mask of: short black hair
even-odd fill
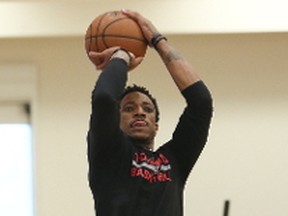
[[[149,97],[149,98],[152,102],[155,107],[156,113],[156,122],[158,122],[160,118],[159,116],[160,116],[159,108],[156,100],[151,94],[148,89],[142,86],[141,86],[134,84],[130,86],[127,86],[124,90],[124,91],[121,96],[120,99],[121,100],[128,94],[134,92],[139,92],[144,94]]]

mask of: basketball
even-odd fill
[[[124,49],[133,53],[137,57],[144,57],[146,52],[148,43],[144,37],[140,28],[136,22],[132,19],[127,16],[120,11],[111,11],[102,14],[98,16],[93,20],[89,26],[86,31],[85,38],[85,47],[87,54],[91,51],[101,52],[107,48],[115,46],[119,46]]]

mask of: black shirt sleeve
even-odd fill
[[[97,81],[93,91],[91,100],[92,112],[90,118],[89,130],[87,135],[88,149],[89,176],[94,175],[96,170],[101,170],[101,166],[109,166],[113,159],[113,152],[119,152],[118,150],[124,147],[120,145],[123,138],[123,134],[119,127],[119,121],[120,117],[119,110],[119,99],[126,85],[128,68],[127,64],[124,60],[117,58],[111,60],[101,73]]]
[[[170,146],[172,153],[175,157],[178,163],[180,173],[182,177],[182,181],[185,182],[192,168],[196,162],[202,151],[204,147],[207,140],[208,134],[209,129],[212,116],[212,98],[209,91],[203,82],[200,81],[196,83],[183,90],[182,93],[186,100],[187,106],[184,111],[180,118],[176,128],[173,134],[172,141],[170,142]]]

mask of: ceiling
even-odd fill
[[[36,1],[26,0],[17,1],[5,0],[0,0],[0,38],[23,37],[71,36],[82,35],[93,18],[99,14],[111,10],[117,10],[123,8],[129,8],[137,11],[150,19],[158,28],[162,32],[168,34],[189,34],[212,33],[275,32],[287,32],[288,28],[288,15],[287,11],[288,1],[284,0],[268,0],[264,1],[258,0],[160,0],[101,0],[40,0]]]

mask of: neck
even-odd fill
[[[153,151],[153,145],[148,146],[146,145],[141,147],[143,147],[143,148],[149,151]]]
[[[131,138],[134,144],[138,146],[143,148],[144,149],[151,151],[152,151],[154,146],[154,142],[153,141],[151,142],[147,140]]]

